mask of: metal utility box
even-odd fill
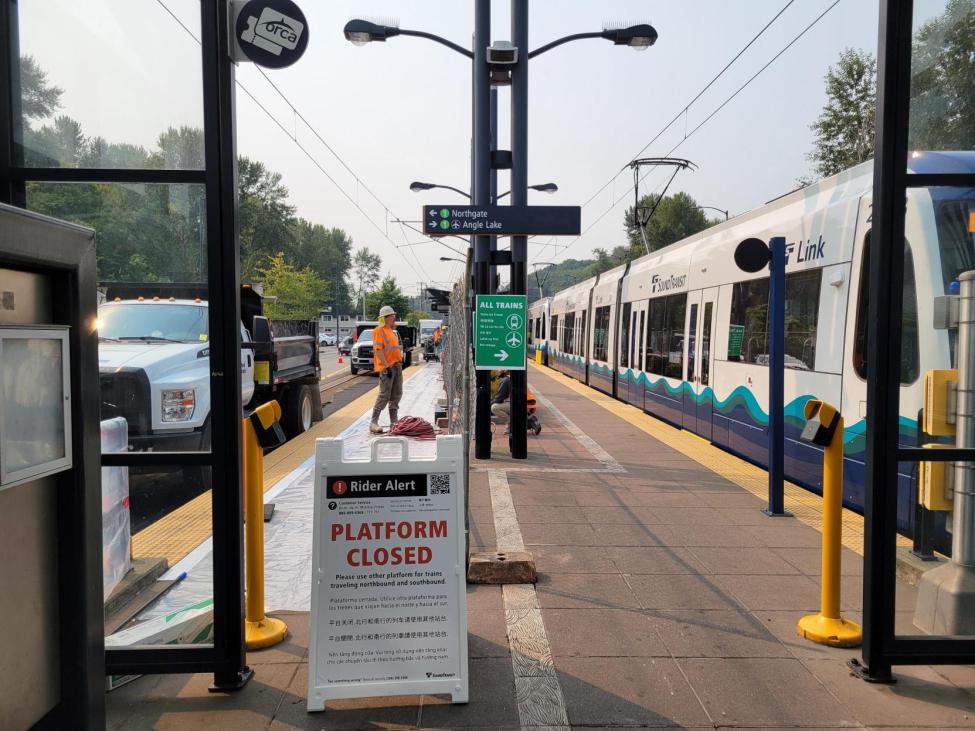
[[[0,204],[0,557],[0,613],[8,630],[0,662],[0,728],[86,728],[104,725],[104,646],[102,622],[100,449],[94,233],[90,230]]]

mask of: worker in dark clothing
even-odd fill
[[[502,371],[502,379],[495,396],[491,404],[491,414],[499,418],[503,418],[506,425],[506,434],[508,434],[510,422],[510,404],[509,402],[511,389],[510,374],[508,371]]]

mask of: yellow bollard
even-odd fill
[[[797,624],[798,633],[807,639],[822,644],[839,647],[855,647],[862,643],[862,629],[857,623],[842,618],[840,611],[840,594],[843,468],[843,443],[844,425],[843,418],[835,408],[825,402],[809,400],[805,407],[806,425],[800,438],[804,441],[824,446],[824,459],[822,544],[821,608],[818,614],[804,616]]]
[[[258,407],[252,416],[243,418],[243,441],[245,540],[246,571],[245,575],[246,595],[245,635],[246,649],[251,650],[269,647],[283,640],[289,630],[282,620],[265,616],[264,595],[263,448],[258,438],[257,427],[264,432],[272,429],[281,416],[281,408],[277,401],[272,401]]]

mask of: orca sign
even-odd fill
[[[235,29],[236,60],[249,60],[260,66],[271,68],[282,68],[294,64],[305,52],[308,41],[308,28],[306,18],[296,4],[290,0],[248,0],[244,2],[235,2],[233,6],[236,14]]]

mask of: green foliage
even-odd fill
[[[909,146],[917,150],[969,150],[975,148],[975,5],[969,0],[949,0],[944,13],[921,27],[915,36],[912,55],[911,112],[909,131]]]
[[[410,326],[418,328],[420,319],[433,319],[431,313],[419,310],[411,310],[406,317],[406,321]]]
[[[401,319],[408,312],[409,304],[408,298],[401,291],[392,275],[387,275],[382,281],[377,289],[366,294],[365,299],[366,320],[377,320],[379,311],[384,306],[392,306],[397,314],[397,319]]]
[[[814,147],[807,157],[817,177],[828,177],[872,158],[874,149],[876,94],[876,62],[872,54],[847,47],[842,51],[836,64],[830,67],[825,77],[827,100],[819,119],[809,127],[815,134]]]
[[[21,85],[22,91],[21,106],[22,114],[27,120],[48,118],[60,107],[60,100],[63,90],[50,84],[46,73],[39,66],[32,55],[21,55],[20,66]]]
[[[648,245],[651,252],[655,251],[703,230],[713,224],[702,211],[694,199],[686,193],[681,192],[662,198],[644,229]],[[626,260],[632,260],[646,253],[640,233],[638,218],[631,206],[624,215],[624,224],[630,248]],[[649,195],[641,198],[639,204],[641,217],[645,217],[658,200],[658,196]]]
[[[265,304],[265,313],[270,319],[303,320],[318,318],[321,302],[321,293],[326,289],[327,283],[308,267],[298,270],[286,261],[283,251],[269,257],[264,264],[256,269],[264,288],[263,294],[267,297],[272,296],[277,300],[267,300]]]
[[[372,254],[367,248],[363,247],[355,252],[351,262],[351,271],[349,276],[357,307],[357,311],[361,311],[366,295],[375,288],[376,280],[378,279],[381,267],[381,259],[378,255]]]

